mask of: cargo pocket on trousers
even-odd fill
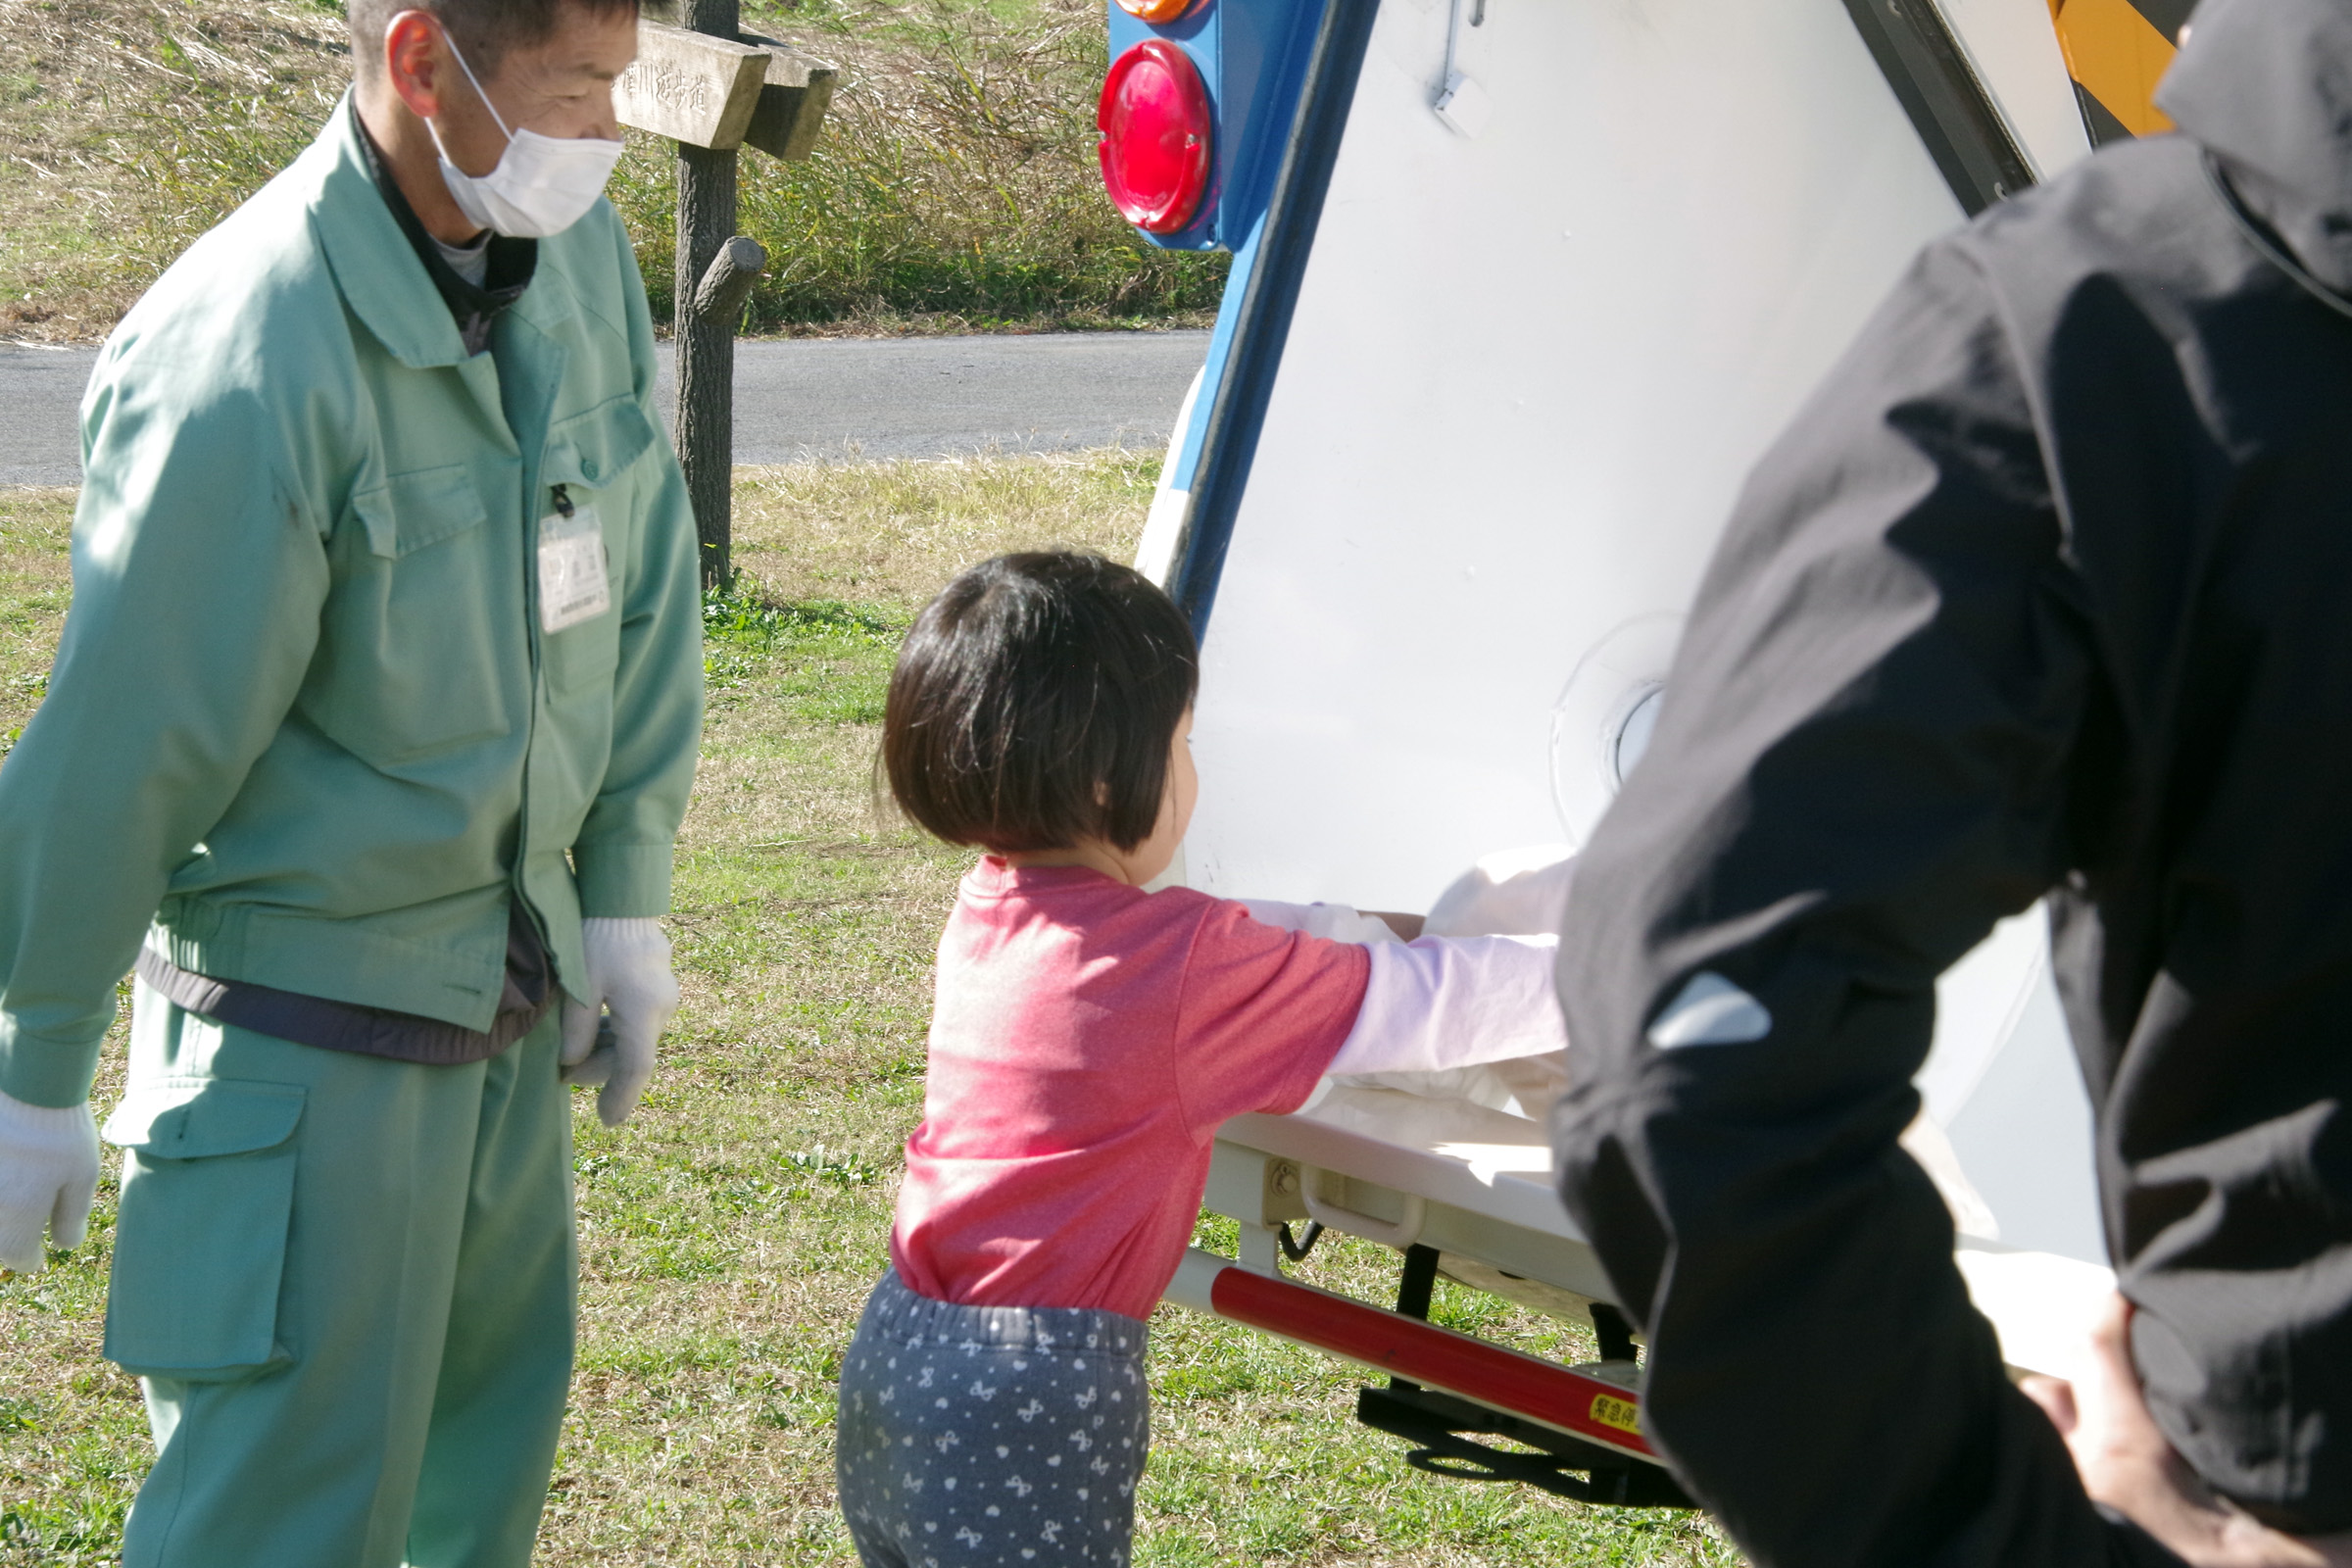
[[[304,1108],[305,1090],[298,1086],[204,1078],[170,1078],[139,1085],[109,1117],[101,1136],[125,1152],[107,1309],[104,1355],[134,1375],[199,1382],[234,1380],[292,1359],[277,1337],[277,1314],[293,1198],[297,1152],[291,1140]]]

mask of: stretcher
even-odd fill
[[[1183,410],[1138,558],[1200,631],[1204,673],[1193,733],[1202,794],[1176,876],[1220,895],[1415,910],[1478,857],[1510,846],[1584,839],[1636,770],[1689,600],[1744,477],[1924,242],[2121,133],[2093,100],[2125,91],[2100,40],[2029,0],[1117,0],[1102,123],[1111,194],[1152,242],[1235,253],[1207,363]],[[1543,1127],[1480,1104],[1348,1087],[1293,1117],[1242,1116],[1219,1133],[1204,1207],[1240,1223],[1239,1255],[1190,1254],[1167,1298],[1385,1372],[1357,1414],[1407,1439],[1417,1465],[1634,1504],[1683,1501],[1641,1432],[1639,1344],[1594,1254],[1556,1200]],[[2110,1284],[2093,1187],[2089,1111],[2066,1043],[2037,912],[2007,923],[1942,980],[1921,1149],[1964,1222],[1956,1259],[2015,1369],[2065,1374]],[[1598,1361],[1556,1367],[1422,1322],[1439,1275],[1594,1330]],[[1317,1225],[1399,1250],[1396,1301],[1349,1302],[1286,1275],[1287,1257]]]
[[[1192,1249],[1165,1299],[1359,1363],[1396,1380],[1359,1396],[1359,1418],[1411,1442],[1410,1462],[1447,1474],[1524,1481],[1590,1501],[1671,1504],[1683,1501],[1640,1432],[1638,1343],[1598,1260],[1554,1196],[1549,1146],[1540,1124],[1463,1101],[1423,1098],[1393,1089],[1339,1088],[1310,1109],[1291,1116],[1244,1115],[1219,1131],[1203,1208],[1238,1222],[1238,1257]],[[1979,1307],[1998,1330],[2005,1359],[2016,1372],[2073,1376],[2087,1329],[2113,1287],[2109,1269],[2093,1260],[1961,1235],[1955,1256]],[[1425,1323],[1433,1281],[1440,1276],[1593,1330],[1601,1359],[1568,1368]],[[1285,1277],[1285,1253],[1300,1250],[1290,1227],[1300,1222],[1392,1246],[1403,1253],[1397,1303],[1390,1309],[1337,1296]],[[1517,1447],[1496,1448],[1488,1437],[1509,1438]]]

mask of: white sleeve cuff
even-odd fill
[[[22,1144],[35,1146],[72,1143],[80,1137],[82,1129],[91,1124],[93,1113],[88,1100],[71,1106],[53,1107],[31,1104],[0,1091],[0,1144]]]
[[[1354,1026],[1326,1072],[1344,1074],[1434,1071],[1564,1050],[1569,1045],[1553,983],[1556,936],[1488,936],[1462,939],[1431,938],[1368,946],[1371,966],[1365,997]]]
[[[617,957],[640,954],[657,954],[666,960],[670,946],[659,918],[653,917],[584,917],[581,922],[583,946],[596,956]]]

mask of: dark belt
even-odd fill
[[[181,1008],[219,1023],[316,1048],[428,1065],[459,1065],[494,1057],[537,1027],[558,999],[550,962],[535,928],[517,904],[511,918],[506,980],[499,1010],[487,1031],[472,1030],[442,1020],[290,992],[249,982],[219,980],[180,968],[152,948],[142,948],[135,966],[140,979]]]

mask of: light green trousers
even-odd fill
[[[296,1045],[190,1015],[139,986],[126,1095],[105,1132],[125,1153],[108,1310],[106,1354],[142,1379],[159,1454],[126,1522],[122,1568],[519,1568],[529,1560],[553,1462],[573,1355],[576,1266],[567,1097],[558,1081],[558,1016],[491,1061],[456,1067],[407,1064]]]

